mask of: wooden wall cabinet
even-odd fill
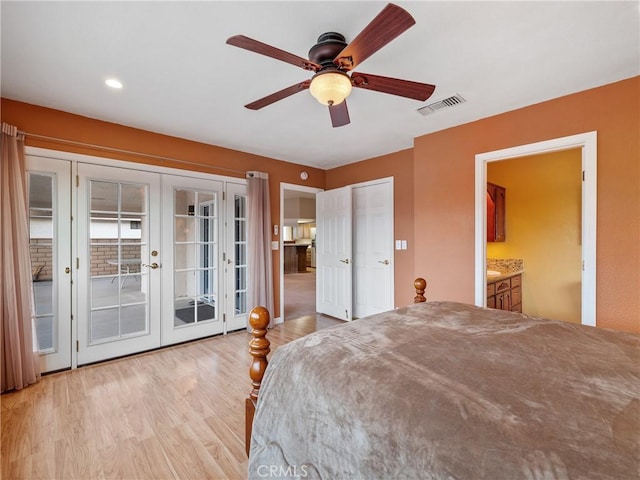
[[[505,217],[506,203],[506,189],[496,184],[487,183],[487,242],[504,242],[506,239]]]
[[[522,295],[521,274],[517,274],[509,278],[498,280],[487,284],[487,307],[503,310],[518,312],[522,313]]]

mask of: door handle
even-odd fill
[[[155,263],[149,264],[142,264],[143,267],[148,267],[152,269],[156,269],[160,268],[160,266],[159,264],[154,262]]]
[[[377,262],[385,265],[389,265],[390,261],[389,263],[389,260],[385,259],[384,261],[379,261]]]
[[[350,262],[348,258],[343,260],[341,258],[340,262],[347,264],[351,263]]]

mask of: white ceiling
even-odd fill
[[[309,71],[225,44],[226,38],[240,33],[306,58],[309,49],[324,31],[339,31],[350,41],[377,15],[387,2],[242,2],[1,2],[2,51],[1,96],[120,124],[326,169],[411,147],[417,136],[640,74],[640,13],[638,1],[472,2],[396,2],[412,14],[418,23],[357,67],[357,71],[435,84],[437,90],[426,103],[357,88],[347,100],[352,124],[332,129],[328,111],[305,91],[257,111],[246,110],[242,105],[311,77]],[[421,105],[459,93],[468,102],[425,117],[415,112]],[[104,85],[105,78],[115,75],[125,84],[123,89],[115,92]]]

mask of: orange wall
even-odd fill
[[[408,246],[407,250],[395,250],[394,255],[395,275],[394,279],[395,287],[395,306],[405,306],[413,302],[415,291],[413,287],[413,268],[415,245],[414,239],[413,190],[413,151],[409,149],[394,153],[332,169],[326,172],[326,190],[333,189],[352,184],[388,177],[394,177],[394,238],[407,240]]]
[[[581,92],[417,138],[414,144],[415,274],[427,278],[429,285],[427,292],[430,299],[447,299],[472,303],[474,299],[474,181],[476,154],[597,130],[598,153],[596,318],[599,327],[640,332],[640,102],[640,76]]]
[[[327,171],[301,166],[218,147],[152,133],[8,100],[2,99],[1,108],[3,120],[31,133],[72,139],[76,141],[183,159],[207,164],[197,170],[226,174],[213,168],[219,166],[241,170],[261,170],[269,173],[272,199],[272,222],[279,218],[279,182],[300,184],[299,173],[303,169],[310,173],[305,185],[327,189],[393,175],[395,198],[395,239],[408,239],[409,249],[395,254],[396,305],[404,305],[411,302],[414,293],[403,290],[406,284],[412,285],[414,276],[423,276],[428,280],[427,295],[431,300],[446,299],[474,303],[474,163],[476,154],[596,130],[598,135],[597,278],[597,326],[640,332],[640,121],[638,111],[640,100],[640,76],[627,80],[563,97],[453,128],[416,138],[414,148]],[[30,145],[147,163],[151,160],[55,144],[27,141]],[[279,252],[273,252],[276,310],[279,297],[278,273]],[[184,167],[166,162],[160,162],[164,167]]]
[[[172,158],[202,164],[196,166],[135,155],[126,154],[95,148],[76,146],[70,144],[40,140],[27,136],[26,145],[135,162],[243,178],[245,171],[256,170],[269,173],[271,200],[271,215],[273,224],[279,223],[280,214],[280,182],[324,188],[326,171],[318,169],[219,147],[123,126],[3,98],[0,102],[2,121],[16,126],[21,130],[29,133],[146,154]],[[275,311],[279,313],[279,251],[273,251]],[[301,183],[299,175],[302,170],[309,172],[309,179]],[[230,172],[224,169],[231,169],[238,172]]]
[[[487,163],[487,181],[506,187],[506,240],[502,242],[487,242],[487,258],[517,258],[524,260],[524,272],[522,278],[522,308],[524,313],[576,323],[581,323],[581,263],[582,255],[581,232],[581,149],[568,150]]]

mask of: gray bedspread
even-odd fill
[[[248,474],[251,479],[277,478],[340,479],[618,479],[640,479],[640,336],[447,302],[427,302],[322,330],[279,348],[267,369],[254,422]]]

